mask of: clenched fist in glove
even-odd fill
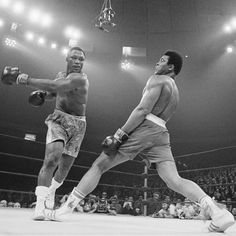
[[[118,129],[114,135],[106,137],[104,141],[102,142],[102,146],[104,153],[108,155],[112,155],[116,154],[116,153],[119,148],[124,142],[128,140],[129,136],[123,130],[119,129]]]
[[[28,101],[32,106],[38,107],[42,105],[43,105],[44,101],[45,103],[45,98],[47,94],[47,92],[46,91],[38,90],[37,91],[33,91],[30,95]]]
[[[9,85],[11,85],[15,83],[18,84],[27,85],[28,83],[29,75],[21,73],[18,67],[13,67],[7,66],[3,69],[1,77],[2,83]]]

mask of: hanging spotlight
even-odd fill
[[[95,19],[95,27],[105,32],[109,32],[110,31],[106,28],[109,27],[113,27],[117,25],[113,22],[112,21],[115,15],[115,11],[112,8],[111,4],[111,0],[104,0],[100,13]]]
[[[125,70],[129,70],[130,69],[132,64],[131,63],[128,59],[125,59],[125,60],[121,62],[121,69]]]
[[[57,48],[57,44],[55,43],[51,43],[51,49],[56,49]]]
[[[20,24],[15,22],[14,21],[11,25],[11,26],[10,30],[15,33],[16,33],[17,30]]]
[[[15,47],[16,45],[16,41],[13,39],[7,38],[6,37],[4,42],[6,46],[11,47]]]
[[[41,36],[38,40],[38,44],[43,45],[45,44],[45,39],[42,37]]]
[[[64,47],[64,49],[63,47],[61,51],[63,55],[67,55],[67,54],[69,50],[67,47]]]
[[[230,54],[231,53],[235,50],[234,49],[232,46],[227,46],[226,48],[226,52]]]
[[[78,40],[74,39],[70,39],[69,42],[69,47],[73,47],[78,46]]]

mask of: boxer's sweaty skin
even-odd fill
[[[162,75],[163,76],[155,75],[150,77],[143,92],[144,97],[146,92],[147,93],[154,88],[159,86],[161,90],[160,95],[154,105],[151,111],[151,113],[159,117],[167,122],[175,112],[179,101],[179,92],[174,80],[171,77]]]
[[[174,75],[171,68],[168,64],[168,56],[163,55],[160,59],[156,64],[154,75],[149,78],[143,91],[142,97],[140,102],[136,108],[133,111],[125,124],[121,129],[128,134],[134,130],[144,120],[147,115],[151,113],[159,117],[167,122],[176,111],[179,100],[179,92],[174,80],[171,78],[175,76]]]
[[[73,89],[69,91],[63,92],[65,91],[59,92],[58,91],[56,102],[56,109],[62,110],[63,111],[69,114],[74,115],[80,116],[85,115],[88,96],[88,90],[89,84],[86,75],[79,79],[83,81],[80,82],[82,82],[80,86]],[[70,54],[68,56],[68,66],[67,73],[81,73],[82,66],[81,63],[80,58],[84,58],[82,51],[72,50]],[[78,61],[78,63],[75,62]]]
[[[56,109],[60,110],[64,112],[72,115],[81,116],[85,115],[86,109],[86,105],[88,97],[88,91],[89,83],[86,74],[82,73],[83,61],[85,60],[85,56],[83,52],[78,50],[71,50],[68,55],[66,60],[67,60],[67,73],[60,73],[59,77],[54,80],[44,79],[39,79],[29,78],[28,85],[40,89],[44,90],[48,92],[48,97],[47,95],[46,99],[52,98],[51,94],[56,94]]]

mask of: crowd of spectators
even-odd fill
[[[132,187],[123,188],[104,186],[102,185],[86,198],[77,206],[76,211],[87,213],[100,213],[112,215],[123,214],[137,216],[145,214],[145,208],[146,210],[146,215],[156,218],[169,218],[192,219],[208,219],[208,216],[202,213],[198,204],[194,203],[180,195],[167,188],[162,180],[156,175],[151,175],[148,179],[148,193],[146,201],[143,197],[143,189],[139,188],[135,188],[138,182],[137,180]],[[230,211],[236,216],[236,167],[221,168],[193,171],[189,171],[181,172],[180,175],[194,181],[202,187],[206,193],[207,193],[219,203]],[[8,191],[0,191],[0,207],[13,207],[17,208],[24,207],[34,207],[34,201],[35,201],[33,192],[29,193],[12,192]],[[63,196],[57,196],[56,201],[56,207],[60,207],[66,200],[68,196],[67,194]],[[116,185],[126,185],[119,178],[119,184],[112,182]],[[132,180],[130,184],[132,186]]]
[[[179,174],[183,177],[192,180],[202,187],[205,192],[212,197],[213,197],[218,201],[236,201],[236,167],[226,167],[224,168],[208,169],[204,169],[196,171],[184,171]],[[160,179],[158,175],[154,175],[148,178],[149,187],[153,189],[162,189],[161,191],[164,195],[168,195],[174,198],[178,197],[179,198],[183,198],[177,194],[166,187],[165,183]]]

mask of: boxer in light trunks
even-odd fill
[[[115,166],[124,162],[134,159],[136,155],[140,153],[145,154],[147,161],[155,167],[159,175],[165,182],[169,188],[177,192],[194,201],[198,201],[203,209],[210,214],[212,221],[208,228],[211,231],[224,231],[234,223],[234,219],[231,213],[224,209],[220,209],[206,193],[195,183],[179,176],[171,150],[170,146],[169,133],[166,127],[166,123],[172,116],[176,110],[179,100],[179,92],[175,82],[175,79],[182,67],[182,58],[176,51],[167,51],[156,64],[154,74],[148,80],[143,92],[141,100],[137,107],[133,110],[126,123],[112,136],[107,137],[102,143],[103,151],[69,196],[67,202],[62,207],[55,211],[45,209],[45,216],[52,220],[61,220],[67,213],[71,212],[84,197],[95,189],[103,173]]]
[[[48,127],[46,142],[45,158],[38,177],[38,185],[35,192],[37,198],[35,211],[33,219],[36,220],[44,220],[45,218],[43,212],[45,205],[49,208],[53,208],[56,189],[61,186],[77,156],[86,130],[86,120],[85,116],[89,84],[88,82],[87,75],[82,72],[85,56],[84,51],[78,47],[74,47],[69,50],[66,58],[67,64],[66,72],[59,72],[55,80],[45,79],[40,79],[32,78],[25,74],[20,73],[19,68],[5,67],[2,74],[2,82],[9,85],[13,84],[24,85],[39,89],[39,90],[32,92],[29,98],[29,102],[33,105],[38,106],[43,104],[45,100],[51,100],[52,98],[56,98],[56,104],[54,113],[49,115],[45,121]]]

